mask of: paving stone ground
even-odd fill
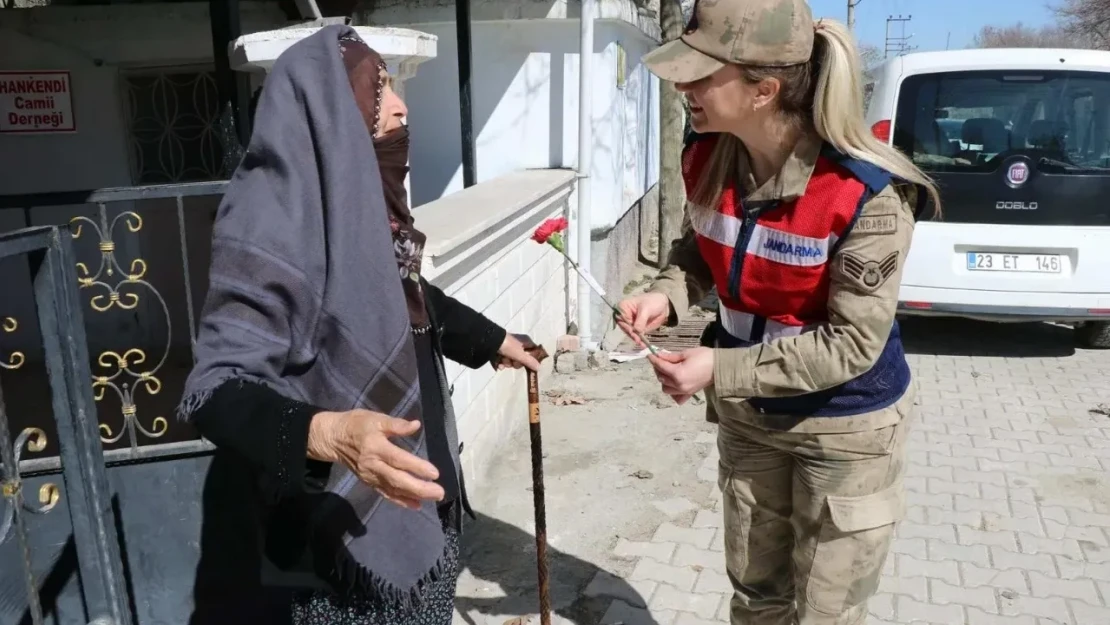
[[[907,350],[919,389],[919,417],[912,430],[907,485],[909,507],[906,519],[900,524],[879,593],[871,603],[871,625],[1110,625],[1110,366],[1110,351],[1075,350],[1069,329],[1045,325],[1000,325],[957,320],[911,320],[904,324]],[[724,571],[719,492],[715,488],[717,458],[714,445],[705,443],[702,462],[689,465],[698,486],[685,486],[686,495],[651,502],[668,519],[633,539],[617,537],[609,555],[630,565],[597,571],[580,596],[606,599],[591,615],[566,611],[559,617],[581,625],[695,625],[727,622],[729,583]],[[712,432],[699,426],[697,441],[710,444]]]

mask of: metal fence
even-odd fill
[[[145,604],[135,596],[150,584],[179,586],[186,595],[199,541],[192,538],[200,507],[198,485],[213,447],[167,413],[180,397],[168,388],[167,375],[176,375],[178,390],[191,363],[195,341],[198,297],[187,226],[190,199],[209,198],[206,209],[224,193],[226,181],[0,197],[0,211],[24,211],[25,226],[41,207],[74,207],[68,224],[27,227],[0,235],[0,261],[25,259],[35,314],[28,320],[0,311],[0,330],[9,337],[37,330],[42,356],[31,358],[22,349],[0,354],[0,495],[0,622],[13,615],[20,623],[95,623],[102,625],[177,621],[164,607]],[[166,229],[144,243],[176,266],[159,268],[179,273],[184,290],[173,298],[185,310],[169,305],[165,291],[151,280],[151,266],[142,253],[129,256],[120,253],[121,238],[142,232],[146,219],[176,220],[177,237],[171,241]],[[141,506],[173,506],[177,497],[185,507],[165,523],[178,522],[186,546],[176,545],[152,580],[130,574],[129,559],[159,560],[157,543],[128,526],[159,521],[156,511]],[[117,312],[132,323],[147,323],[143,316],[165,316],[146,325],[165,332],[165,345],[127,344],[89,351],[90,340],[104,345],[123,341],[128,332],[91,331],[90,318]],[[187,344],[176,357],[182,366],[170,371],[175,317],[187,324]],[[165,492],[154,492],[161,481],[183,478],[186,485],[164,484]],[[135,488],[137,464],[148,487]],[[23,604],[11,601],[14,594],[26,596]],[[25,589],[12,593],[19,580]],[[5,296],[3,307],[16,300]]]
[[[27,254],[32,267],[35,301],[51,389],[60,454],[60,466],[65,478],[63,491],[50,484],[40,488],[47,501],[40,507],[25,502],[18,461],[25,443],[31,451],[45,447],[46,435],[42,429],[27,427],[10,447],[7,414],[0,403],[0,456],[3,460],[3,496],[7,503],[0,526],[0,540],[6,540],[13,532],[19,543],[30,618],[37,625],[44,621],[31,556],[32,547],[24,512],[48,514],[63,494],[68,503],[85,602],[94,623],[128,623],[132,621],[123,593],[123,577],[118,545],[109,539],[113,522],[106,512],[108,486],[96,421],[91,419],[93,400],[82,316],[77,308],[75,263],[68,233],[57,227],[44,227],[0,235],[0,258]]]
[[[70,192],[0,197],[0,210],[22,209],[30,226],[32,209],[56,206],[95,206],[94,216],[76,215],[68,220],[76,248],[91,239],[96,248],[75,261],[76,282],[81,288],[86,318],[116,311],[134,311],[145,298],[152,300],[147,317],[162,316],[165,326],[165,344],[145,347],[124,344],[100,351],[91,363],[93,372],[89,380],[98,403],[111,398],[119,405],[117,419],[102,418],[99,427],[108,462],[132,461],[207,449],[207,443],[196,439],[157,444],[171,429],[170,417],[160,415],[144,419],[143,402],[165,393],[163,375],[167,366],[173,329],[172,316],[185,316],[190,349],[196,340],[197,298],[193,288],[195,263],[191,262],[186,224],[187,200],[194,198],[221,198],[227,185],[226,181],[103,189],[89,192]],[[151,264],[141,255],[122,259],[119,249],[122,237],[138,234],[153,215],[168,217],[171,212],[176,221],[176,240],[150,240],[154,245],[179,248],[173,270],[181,272],[184,311],[172,310],[162,292],[166,289],[150,280]],[[57,456],[23,460],[22,470],[34,473],[58,469]],[[9,354],[4,369],[19,370],[28,360],[22,353]],[[10,333],[21,327],[18,319],[5,316],[3,330]],[[110,206],[126,203],[137,204],[142,207],[110,214]],[[100,334],[94,338],[102,343],[114,341]],[[163,405],[177,399],[166,397]],[[169,254],[162,254],[163,261],[170,260]]]

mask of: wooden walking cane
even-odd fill
[[[528,370],[527,375],[527,390],[529,409],[529,420],[536,540],[540,625],[551,625],[551,608],[546,549],[547,545],[545,497],[543,475],[543,459],[539,400],[538,373]],[[538,345],[527,350],[537,361],[542,362],[548,355],[543,347]]]

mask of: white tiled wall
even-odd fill
[[[431,280],[450,295],[482,313],[512,333],[526,334],[553,356],[556,339],[567,331],[566,269],[562,255],[549,247],[532,242],[530,235],[545,219],[566,214],[573,180],[571,176],[520,172],[461,192],[418,209],[417,217],[430,208],[424,215],[432,258],[425,257],[426,274],[431,273]],[[459,437],[464,446],[462,458],[468,489],[476,498],[484,488],[483,479],[496,456],[503,451],[516,429],[527,427],[527,387],[525,371],[508,370],[497,372],[488,366],[475,370],[447,361],[447,372],[459,428]],[[472,237],[458,235],[458,213],[461,209],[478,221],[488,211],[505,217],[501,220],[490,220]],[[470,268],[460,277],[450,279],[439,273],[464,265]],[[540,379],[541,390],[552,369],[552,357],[547,360]],[[481,205],[504,201],[504,206]],[[436,238],[451,245],[436,245]]]
[[[566,331],[564,299],[565,279],[562,257],[552,250],[525,239],[488,270],[481,271],[464,284],[456,285],[453,295],[514,333],[527,334],[553,354],[554,340]],[[464,470],[469,477],[468,488],[475,494],[482,489],[481,479],[486,473],[492,459],[511,436],[514,429],[527,423],[526,377],[523,371],[495,371],[490,367],[473,370],[448,362],[448,375],[454,387],[454,406],[459,419],[459,436],[465,446],[463,457]],[[549,360],[541,379],[541,387],[550,367]]]

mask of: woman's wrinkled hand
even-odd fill
[[[308,456],[317,460],[342,463],[363,482],[376,490],[389,501],[410,509],[419,509],[423,501],[441,501],[445,495],[444,489],[433,481],[440,476],[435,466],[393,443],[391,438],[410,436],[419,431],[421,423],[409,421],[366,410],[352,410],[345,412],[323,412],[313,416],[309,431]]]
[[[646,348],[639,337],[664,325],[669,320],[671,313],[671,306],[669,298],[661,293],[645,293],[621,301],[618,306],[621,315],[616,318],[616,323],[628,337],[632,339],[642,348]]]
[[[508,332],[498,352],[498,357],[493,364],[499,371],[508,367],[516,369],[523,367],[533,371],[539,371],[540,362],[527,351],[537,346],[527,335],[515,335]]]
[[[697,347],[677,353],[666,352],[648,356],[664,393],[670,396],[680,405],[684,403],[697,393],[713,384],[714,366],[714,350],[706,347]]]

